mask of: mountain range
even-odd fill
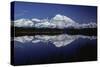
[[[14,22],[14,26],[17,27],[29,27],[42,28],[56,28],[60,29],[67,28],[74,28],[78,29],[83,28],[96,28],[97,26],[98,25],[94,22],[90,22],[86,24],[86,23],[81,24],[77,22],[76,22],[70,18],[66,16],[59,14],[56,15],[52,18],[50,20],[48,19],[41,19],[35,18],[29,19],[21,18],[23,19],[18,19],[14,21],[12,22]]]

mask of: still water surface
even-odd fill
[[[35,64],[48,63],[63,62],[69,62],[78,61],[91,60],[96,58],[96,52],[97,40],[96,36],[92,36],[78,35],[72,35],[62,34],[60,35],[40,35],[28,36],[24,36],[14,37],[14,64],[20,65],[21,64]]]

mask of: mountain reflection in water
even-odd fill
[[[87,39],[91,39],[89,40],[96,39],[96,36],[91,36],[77,35],[72,35],[62,34],[60,35],[40,35],[28,36],[24,36],[14,37],[14,41],[16,41],[22,43],[26,43],[30,42],[35,44],[41,42],[48,44],[48,42],[49,42],[55,45],[55,47],[62,47],[68,45],[76,40],[80,38]]]

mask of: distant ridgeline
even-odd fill
[[[31,35],[29,36],[34,35],[44,35],[42,34],[47,35],[56,35],[59,34],[57,35],[62,34],[77,35],[82,35],[93,36],[97,36],[97,28],[83,28],[79,29],[69,28],[60,29],[56,28],[42,28],[28,27],[17,27],[11,26],[12,30],[12,33],[14,31],[15,32],[14,35],[17,36]]]
[[[95,35],[96,37],[97,33],[97,24],[92,22],[86,23],[78,23],[73,20],[72,19],[68,17],[63,15],[58,14],[52,18],[48,20],[49,19],[35,19],[37,18],[33,19],[20,19],[16,20],[11,23],[12,24],[11,27],[13,29],[15,29],[11,31],[15,31],[15,36],[26,35],[38,35],[36,34],[43,35],[41,34],[48,35],[53,35],[62,34],[77,35],[86,35],[90,36]]]

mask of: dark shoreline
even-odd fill
[[[97,28],[90,28],[76,29],[69,28],[65,29],[61,29],[53,28],[54,29],[50,28],[29,28],[15,27],[11,27],[11,33],[12,33],[11,35],[12,37],[16,36],[20,36],[29,35],[27,36],[36,35],[56,35],[63,34],[76,35],[80,35],[93,36],[97,36]]]

